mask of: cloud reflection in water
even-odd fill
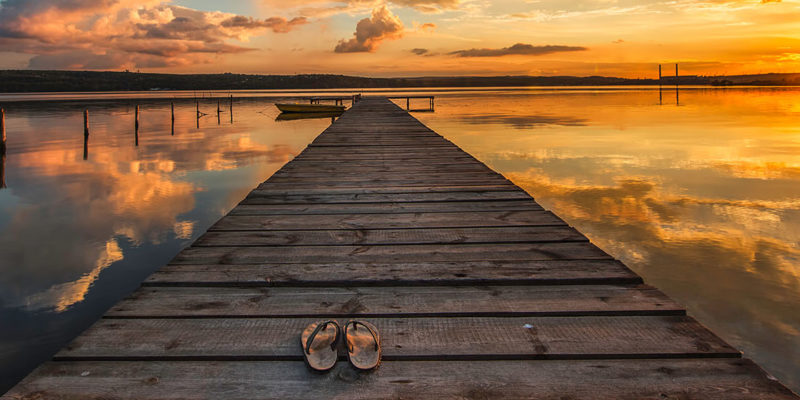
[[[800,127],[797,123],[800,91],[794,89],[688,90],[681,92],[682,106],[658,106],[658,91],[602,90],[581,89],[568,92],[541,90],[503,95],[456,94],[437,99],[437,112],[418,117],[529,192],[536,200],[587,235],[593,242],[637,271],[648,281],[688,307],[689,311],[793,388],[800,391],[800,327],[800,207]],[[560,121],[580,121],[575,123],[520,124],[503,116],[558,115]]]

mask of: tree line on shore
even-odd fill
[[[582,77],[568,76],[488,76],[385,78],[377,78],[324,74],[281,75],[219,74],[171,74],[124,72],[14,70],[0,70],[0,92],[126,91],[167,90],[215,90],[304,89],[372,88],[429,87],[502,87],[525,86],[594,86],[617,85],[659,85],[659,79],[633,79],[597,76]],[[800,85],[800,73],[790,74],[770,74],[727,76],[680,76],[677,83],[684,85]],[[664,77],[661,84],[676,84],[676,77]]]

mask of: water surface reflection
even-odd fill
[[[302,150],[331,121],[327,119],[275,124],[276,111],[267,100],[237,100],[234,109],[235,118],[217,118],[215,101],[202,104],[209,114],[197,120],[194,102],[176,102],[174,129],[171,120],[170,101],[141,102],[138,136],[135,127],[135,105],[129,101],[90,103],[90,134],[85,142],[83,126],[83,103],[7,103],[8,147],[4,165],[6,189],[0,190],[0,302],[0,317],[4,328],[0,334],[0,392],[86,326],[121,297],[133,290],[148,274],[165,263],[240,200],[251,189]]]
[[[659,105],[658,91],[619,92],[521,93],[479,96],[460,93],[437,98],[437,113],[417,117],[521,186],[549,208],[590,237],[592,241],[640,273],[648,281],[688,307],[691,313],[797,391],[800,386],[800,237],[800,89],[763,89],[681,90],[680,105]]]

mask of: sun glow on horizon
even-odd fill
[[[1,0],[0,5],[0,50],[5,56],[0,68],[31,69],[132,70],[151,72],[200,73],[230,72],[267,74],[334,73],[374,76],[462,75],[601,75],[633,78],[657,76],[654,64],[679,62],[684,74],[723,75],[775,72],[800,72],[800,0],[775,0],[581,0],[567,3],[553,0],[531,2],[468,0],[251,0],[228,5],[203,0],[99,0],[75,1]]]

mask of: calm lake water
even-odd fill
[[[690,313],[796,391],[800,391],[800,134],[800,89],[689,89],[679,92],[637,88],[514,89],[508,90],[436,90],[436,112],[414,114],[422,121],[515,182],[597,244],[685,306]],[[0,190],[0,379],[0,393],[74,337],[241,200],[245,194],[299,152],[330,123],[328,119],[276,122],[272,96],[286,94],[269,91],[234,94],[263,97],[236,100],[232,124],[226,108],[218,124],[215,101],[206,100],[200,110],[209,113],[196,126],[193,101],[177,101],[175,131],[171,133],[169,101],[147,100],[149,93],[129,95],[142,107],[138,148],[133,131],[134,100],[111,100],[117,94],[103,94],[104,101],[6,103],[9,147],[4,164],[5,189]],[[81,110],[90,109],[91,132],[85,161]],[[0,102],[26,98],[0,95]],[[80,98],[86,95],[58,94],[59,98]]]

